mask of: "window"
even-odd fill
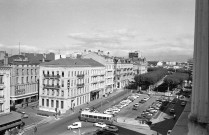
[[[65,102],[61,101],[61,109],[65,108],[64,107],[64,103]]]
[[[52,71],[52,76],[54,76],[54,71]]]
[[[33,75],[33,69],[31,69],[31,75]]]
[[[62,93],[61,94],[63,98],[64,95],[64,91],[62,89]]]
[[[24,69],[22,69],[22,75],[24,75]]]
[[[37,77],[35,75],[35,83],[37,81]]]
[[[47,99],[47,108],[49,105],[49,99]]]
[[[62,80],[62,87],[64,87],[64,80]]]
[[[0,84],[3,84],[3,76],[1,74],[0,79]]]
[[[76,75],[76,70],[75,72],[75,77]]]
[[[59,108],[59,102],[60,101],[56,100],[56,108]]]
[[[47,89],[47,95],[49,95],[49,89]]]
[[[31,76],[31,82],[33,82],[33,76]]]
[[[35,74],[37,74],[37,69],[35,69]]]
[[[59,96],[59,90],[57,90],[57,96]]]
[[[62,71],[62,77],[64,77],[64,71]]]
[[[45,91],[43,88],[42,93],[44,96]]]
[[[68,73],[68,77],[70,77],[70,70]]]
[[[24,81],[24,77],[21,78],[21,82],[23,85]]]
[[[45,72],[43,69],[43,74],[44,76]]]
[[[71,74],[73,78],[73,70],[71,73]]]
[[[26,78],[26,82],[29,83],[28,75]]]
[[[57,71],[57,75],[59,75],[59,71]]]
[[[54,95],[54,90],[52,90],[52,95]]]
[[[29,75],[29,69],[27,69],[27,75]]]
[[[54,100],[51,100],[51,107],[54,107]]]
[[[19,75],[18,72],[18,68],[16,71],[16,75],[18,76]]]
[[[44,99],[42,99],[42,106],[44,106]]]

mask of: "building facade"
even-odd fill
[[[128,59],[116,58],[114,59],[115,63],[115,71],[114,82],[114,86],[116,89],[120,89],[126,87],[128,85],[131,80],[132,82],[134,78],[133,65],[132,61]]]
[[[113,92],[114,84],[114,60],[113,58],[108,56],[109,55],[104,55],[103,53],[99,52],[98,53],[94,52],[87,52],[83,54],[82,57],[83,58],[90,58],[104,65],[105,65],[105,95],[106,95]]]
[[[22,55],[14,55],[10,57],[9,58],[8,63],[5,64],[11,67],[10,74],[11,74],[10,91],[10,101],[11,99],[10,105],[15,105],[18,107],[25,104],[26,105],[31,102],[39,100],[38,99],[38,85],[39,71],[39,67],[38,63],[31,63],[28,59],[28,58]]]
[[[2,113],[6,113],[10,112],[10,72],[11,68],[9,67],[0,67],[0,114]]]
[[[30,65],[22,64],[20,65],[18,64],[14,65],[16,64],[10,66],[12,67],[11,71],[11,83],[10,90],[11,96],[10,94],[11,104],[14,104],[18,106],[22,104],[25,104],[39,100],[38,99],[38,87],[39,69],[39,65]]]
[[[45,63],[40,64],[40,75],[39,73],[40,78],[39,105],[39,109],[47,111],[54,112],[60,111],[62,113],[66,112],[69,109],[86,103],[92,100],[99,98],[103,95],[104,87],[104,73],[105,66],[91,59],[76,59],[67,58],[61,59]]]

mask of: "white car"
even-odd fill
[[[102,122],[100,122],[92,124],[97,127],[105,128],[107,125],[106,124]]]
[[[170,135],[171,134],[171,130],[168,130],[167,135]]]
[[[113,114],[115,113],[111,110],[107,110],[103,112],[106,114]]]
[[[90,111],[90,108],[85,108],[84,111]]]
[[[81,128],[81,124],[82,126],[81,122],[74,122],[73,124],[68,126],[68,127],[66,128],[71,130],[72,129],[76,129]]]
[[[147,101],[149,98],[144,98],[143,100]]]

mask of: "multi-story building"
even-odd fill
[[[111,57],[107,55],[104,55],[102,51],[97,51],[99,52],[85,52],[82,56],[82,58],[91,58],[98,62],[103,64],[104,66],[105,64],[105,94],[111,93],[113,92],[114,84],[114,59]]]
[[[11,67],[8,67],[0,66],[0,134],[4,134],[6,130],[7,130],[11,129],[15,127],[19,127],[22,123],[21,116],[19,113],[15,112],[10,112],[10,73]]]
[[[139,58],[135,59],[132,59],[133,65],[133,69],[134,75],[147,73],[147,62],[145,58],[141,59],[143,58]]]
[[[10,111],[10,73],[11,67],[2,67],[1,65],[0,70],[0,114],[3,113],[11,112]]]
[[[105,69],[104,65],[103,65],[98,62],[91,59],[76,59],[67,58],[63,59],[60,59],[40,64],[40,80],[39,103],[39,109],[47,111],[54,112],[60,111],[62,113],[66,112],[69,109],[81,105],[90,101],[98,98],[103,95],[104,89],[104,77]]]
[[[126,87],[129,83],[131,81],[133,81],[134,76],[133,67],[133,63],[130,59],[116,58],[114,59],[115,65],[115,69],[114,84],[115,88],[118,89]]]
[[[11,76],[10,91],[10,95],[11,105],[15,105],[18,106],[22,104],[26,104],[38,100],[38,89],[39,67],[38,63],[30,63],[26,57],[22,55],[14,55],[10,57],[9,58],[8,63],[7,65],[11,67]]]

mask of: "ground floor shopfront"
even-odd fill
[[[21,117],[21,114],[20,114],[16,112],[10,112],[8,113],[0,114],[0,135],[6,134],[4,133],[7,131],[11,131],[15,130],[18,131],[24,126],[24,122],[23,124]]]
[[[27,95],[12,97],[10,98],[11,102],[10,103],[11,106],[15,105],[15,107],[20,107],[27,106],[29,102],[30,103],[38,101],[39,97],[38,99],[38,94],[36,93],[34,94]]]

